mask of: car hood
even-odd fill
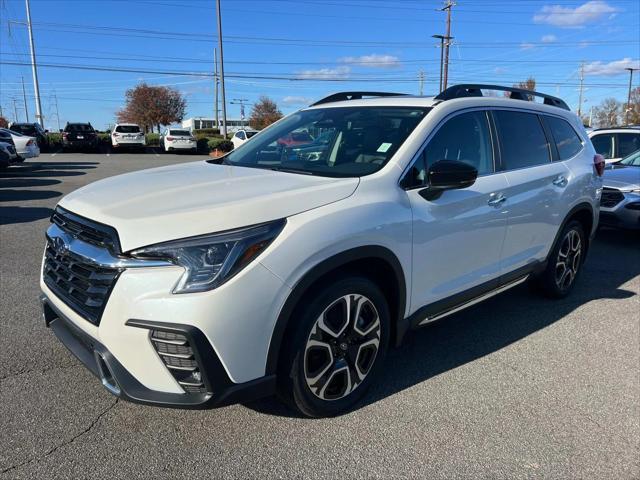
[[[81,188],[61,199],[60,206],[76,214],[116,228],[123,251],[171,240],[227,230],[283,218],[341,200],[351,195],[358,186],[359,178],[330,178],[252,168],[218,165],[200,161],[190,163],[139,171],[105,179]]]
[[[603,182],[604,187],[614,188],[623,190],[640,189],[640,167],[617,165],[612,169],[605,170]]]

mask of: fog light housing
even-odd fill
[[[171,374],[181,387],[188,393],[205,393],[207,389],[203,378],[202,371],[192,347],[184,334],[152,329],[150,338],[154,348]]]

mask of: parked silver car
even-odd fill
[[[610,226],[631,229],[640,229],[640,149],[618,161],[605,170],[601,205],[600,224]]]

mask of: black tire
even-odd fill
[[[376,284],[364,277],[351,276],[326,285],[318,290],[311,299],[307,296],[295,311],[290,321],[297,323],[284,343],[288,346],[280,361],[278,393],[281,399],[304,415],[310,417],[323,417],[339,415],[348,411],[361,399],[378,375],[388,348],[390,333],[390,315],[386,299]],[[346,314],[348,304],[353,305],[352,312],[359,308],[360,314],[347,316],[349,320],[342,323],[343,333],[337,337],[328,334],[327,325],[337,325],[341,324],[340,315]],[[317,325],[322,314],[324,329]],[[311,345],[309,341],[326,346]],[[356,320],[361,327],[354,328]],[[312,374],[320,374],[309,379]]]
[[[570,293],[580,275],[585,258],[587,245],[585,232],[581,223],[575,220],[569,222],[563,229],[557,241],[549,255],[545,271],[535,279],[537,285],[543,294],[551,298],[564,298]]]

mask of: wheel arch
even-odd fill
[[[556,234],[552,247],[549,252],[549,256],[556,246],[562,232],[568,223],[575,220],[581,223],[585,231],[585,241],[586,243],[584,259],[589,249],[591,240],[594,230],[595,217],[593,208],[591,204],[587,202],[582,202],[572,208],[566,216]]]
[[[277,373],[282,352],[283,341],[293,325],[291,318],[300,303],[310,291],[311,287],[330,281],[337,276],[342,275],[346,272],[358,273],[368,277],[378,285],[389,303],[389,309],[392,317],[390,346],[394,340],[396,327],[400,320],[404,317],[407,299],[406,283],[402,266],[396,255],[386,247],[372,245],[358,247],[344,251],[320,262],[310,269],[297,283],[292,290],[280,311],[272,335],[267,356],[266,369],[266,375]]]

